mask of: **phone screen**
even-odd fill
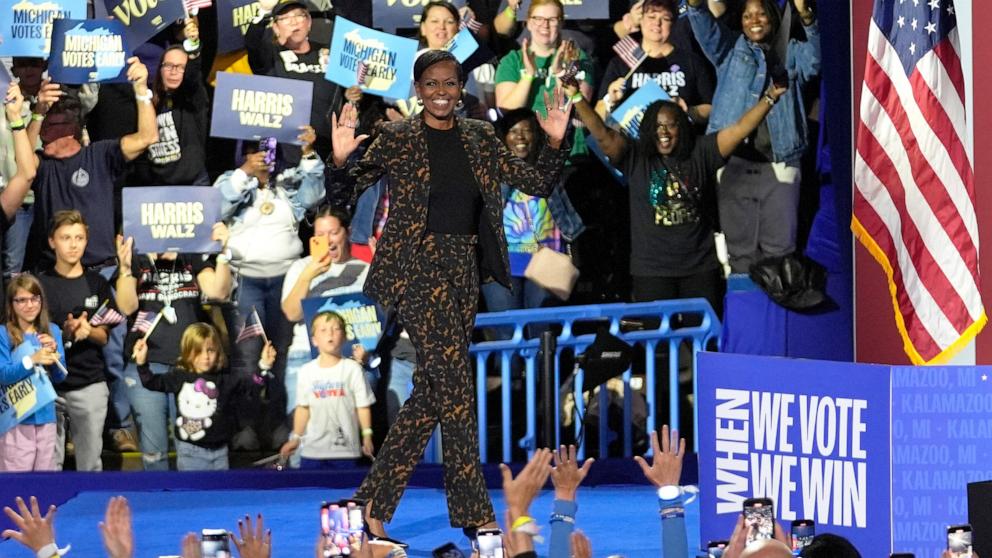
[[[747,533],[746,544],[749,545],[757,541],[773,538],[774,530],[774,519],[773,506],[771,500],[763,498],[761,499],[749,499],[744,502],[744,516]]]
[[[815,535],[815,528],[812,520],[795,520],[792,525],[791,537],[793,550],[797,551],[802,549],[809,545]]]
[[[320,519],[322,538],[322,551],[324,557],[339,556],[349,556],[351,551],[348,528],[349,521],[347,508],[343,508],[338,504],[325,504],[321,506]]]
[[[957,526],[948,528],[947,537],[947,548],[953,558],[970,558],[972,555],[972,532],[970,526]]]
[[[502,533],[499,529],[492,530],[480,530],[477,535],[477,543],[480,558],[503,558]]]
[[[231,556],[228,539],[228,535],[225,530],[211,529],[205,529],[201,531],[201,551],[203,558],[230,558]]]
[[[708,558],[722,558],[725,551],[727,545],[729,544],[728,541],[712,541],[707,544],[707,552]]]

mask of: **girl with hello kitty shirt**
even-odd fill
[[[142,383],[146,389],[175,394],[177,413],[175,436],[178,470],[228,470],[228,443],[234,432],[234,409],[229,407],[242,393],[259,387],[260,382],[230,374],[219,332],[210,324],[199,322],[190,325],[184,330],[180,343],[180,355],[174,367],[164,374],[153,374],[147,363],[148,348],[143,338],[135,342],[134,357]],[[271,369],[275,361],[276,351],[268,341],[262,351],[260,364],[263,369]]]

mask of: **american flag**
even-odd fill
[[[254,337],[261,337],[265,338],[265,334],[257,310],[253,307],[251,312],[246,319],[245,323],[237,337],[235,342],[239,343],[247,339]]]
[[[187,12],[195,14],[196,11],[203,8],[208,8],[212,6],[212,0],[183,0]]]
[[[628,36],[620,40],[612,47],[614,51],[629,68],[633,69],[640,65],[646,57],[646,54],[636,40]]]
[[[460,29],[468,28],[472,33],[478,33],[481,29],[483,24],[472,16],[466,15],[461,21],[460,25]]]
[[[106,300],[90,319],[90,324],[93,326],[99,326],[104,325],[111,326],[115,326],[125,321],[127,318],[109,305],[109,300]]]
[[[152,311],[139,311],[132,326],[131,331],[146,334],[153,326],[157,317],[157,313]]]
[[[854,215],[851,229],[887,272],[897,323],[904,342],[904,350],[915,364],[945,362],[980,331],[987,322],[979,291],[978,230],[974,204],[973,172],[967,148],[965,89],[960,59],[960,47],[953,0],[876,0],[870,30],[856,146]]]

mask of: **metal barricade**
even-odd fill
[[[533,309],[478,314],[475,329],[512,328],[513,332],[511,339],[473,343],[469,349],[476,362],[480,450],[482,462],[488,461],[487,397],[488,359],[496,355],[500,369],[502,453],[501,461],[512,461],[511,362],[516,355],[523,359],[525,369],[526,433],[517,443],[531,456],[537,446],[537,393],[539,338],[524,339],[524,331],[529,326],[556,326],[562,329],[556,340],[554,380],[555,394],[559,392],[561,352],[567,349],[579,355],[595,340],[595,332],[575,334],[576,325],[605,326],[609,332],[630,344],[644,346],[645,389],[647,402],[646,432],[653,429],[657,407],[655,390],[656,380],[654,355],[659,343],[667,341],[669,361],[669,424],[677,430],[679,423],[679,345],[684,341],[691,341],[693,371],[697,353],[713,341],[719,341],[721,323],[706,299],[698,298],[627,304],[622,303]],[[623,453],[629,458],[632,454],[631,370],[627,369],[621,376],[624,388],[623,422],[624,426]],[[599,389],[599,455],[605,456],[607,452],[607,419],[608,393],[603,389]],[[621,321],[649,319],[660,322],[658,327],[631,331],[621,327]],[[578,369],[575,384],[575,402],[580,415],[584,414],[582,391],[582,371]],[[672,321],[678,316],[699,315],[700,325],[672,328]],[[555,432],[560,433],[560,413],[554,412]],[[578,449],[584,458],[585,447]],[[693,375],[693,392],[696,386]],[[576,429],[582,426],[576,421]]]

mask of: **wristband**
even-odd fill
[[[289,435],[288,440],[292,442],[293,441],[299,441],[302,439],[302,435],[298,434],[295,432],[291,432]]]
[[[153,96],[153,92],[151,90],[147,90],[144,94],[135,93],[135,97],[137,101],[147,104],[151,104]]]
[[[675,518],[680,518],[684,517],[684,509],[682,505],[674,505],[672,506],[664,507],[660,509],[660,515],[662,520],[670,519]]]
[[[517,10],[512,7],[508,5],[506,9],[503,11],[503,15],[504,15],[515,21],[517,12]]]
[[[14,131],[23,130],[26,128],[26,124],[22,118],[18,118],[20,119],[13,121],[9,121],[8,123],[10,130]]]
[[[569,99],[573,104],[577,103],[580,101],[584,100],[584,96],[580,92],[576,92],[576,93],[570,96]]]
[[[521,516],[514,521],[511,530],[514,533],[522,533],[530,536],[538,543],[543,543],[543,537],[540,536],[540,528],[532,517],[526,516]]]
[[[44,120],[45,116],[44,114],[34,113],[32,113],[31,118],[31,120],[36,122],[40,122]]]
[[[371,436],[373,433],[373,429],[369,427],[370,428],[362,428],[361,433],[363,437],[366,436]]]
[[[534,79],[534,74],[526,71],[527,70],[522,69],[521,68],[520,73],[521,80],[527,80],[529,81]]]
[[[550,523],[561,522],[569,523],[574,525],[575,521],[574,517],[565,514],[557,513],[552,513],[549,521]]]
[[[535,518],[528,516],[524,515],[519,517],[512,523],[511,530],[515,530],[524,525],[528,523],[535,523]]]
[[[54,558],[63,556],[68,553],[72,545],[68,545],[60,550],[54,542],[43,547],[36,552],[36,558]]]
[[[774,107],[777,101],[770,94],[766,93],[763,97],[762,100],[766,103],[771,107]]]

